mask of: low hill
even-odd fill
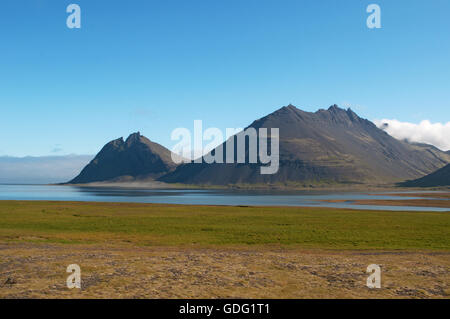
[[[400,184],[400,186],[409,187],[433,187],[446,186],[450,186],[450,164],[430,174],[418,179],[405,182]]]

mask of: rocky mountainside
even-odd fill
[[[171,171],[176,167],[171,158],[171,152],[164,147],[156,143],[152,142],[138,132],[130,135],[125,141],[121,138],[112,141],[105,145],[102,149],[88,165],[83,169],[79,175],[69,182],[72,184],[80,184],[93,182],[106,181],[123,178],[157,178]]]
[[[280,128],[280,170],[274,175],[260,175],[260,164],[225,164],[189,163],[178,166],[176,170],[161,177],[160,181],[193,184],[209,184],[224,185],[231,184],[304,183],[378,183],[397,182],[419,177],[439,169],[450,162],[450,155],[430,145],[414,145],[395,139],[368,120],[361,118],[350,109],[344,110],[335,105],[315,112],[305,112],[290,104],[252,123],[249,127],[256,128]]]

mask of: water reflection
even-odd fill
[[[0,185],[0,200],[40,200],[73,201],[125,202],[175,204],[206,205],[258,206],[300,206],[375,209],[386,210],[449,211],[449,208],[422,207],[353,205],[351,201],[368,199],[391,200],[400,199],[405,200],[422,198],[414,197],[414,192],[408,192],[408,197],[400,197],[390,193],[372,193],[305,191],[284,191],[262,190],[258,191],[238,190],[207,190],[181,189],[142,189],[85,187],[38,185]],[[348,200],[347,202],[335,203],[323,202],[323,200]]]

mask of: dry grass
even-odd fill
[[[196,249],[165,247],[127,247],[79,246],[31,244],[0,245],[0,298],[7,298],[450,298],[450,252],[346,251],[336,251],[285,249]],[[66,266],[75,263],[79,264],[82,272],[82,290],[69,290],[66,286]],[[364,270],[373,262],[382,266],[382,289],[370,289],[365,286],[367,275]]]

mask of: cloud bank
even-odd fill
[[[89,155],[69,155],[67,156],[26,157],[22,158],[10,157],[0,157],[0,183],[21,183],[42,184],[66,182],[75,177],[81,170],[94,157]]]
[[[402,140],[407,140],[410,142],[424,143],[433,145],[444,151],[450,150],[450,122],[444,123],[432,123],[427,120],[422,121],[418,124],[405,122],[401,122],[397,120],[382,119],[374,121],[377,126],[382,129],[395,138]]]

